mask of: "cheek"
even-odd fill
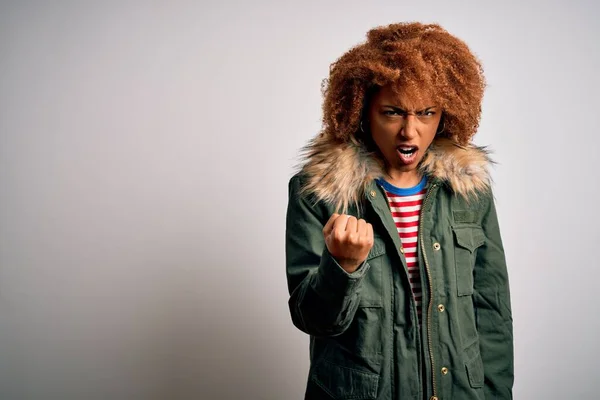
[[[422,144],[427,146],[427,147],[431,144],[435,137],[437,132],[437,125],[439,124],[432,124],[425,127],[424,128],[421,132],[421,137],[423,142]]]
[[[437,127],[435,126],[431,126],[427,131],[426,137],[429,142],[433,141],[434,137],[435,138],[437,131]]]
[[[420,146],[423,151],[423,153],[426,152],[431,145],[435,136],[429,136],[425,137],[422,137],[422,142],[421,140]]]
[[[384,152],[386,147],[385,145],[385,141],[377,131],[371,130],[371,134],[372,142],[374,145],[379,151]]]
[[[395,132],[388,126],[384,126],[378,125],[380,126],[372,126],[371,133],[373,140],[382,151],[385,151],[389,147],[393,145],[395,141]]]
[[[392,121],[382,121],[376,118],[377,119],[372,120],[370,128],[374,139],[382,141],[393,141],[396,135],[400,128],[399,124]]]

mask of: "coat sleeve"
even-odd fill
[[[368,262],[364,262],[354,273],[347,273],[327,251],[322,231],[324,225],[330,216],[327,207],[321,203],[316,204],[300,194],[301,179],[296,176],[290,180],[288,205],[286,221],[286,271],[289,294],[289,308],[294,325],[305,333],[316,336],[334,336],[343,333],[351,323],[359,303],[360,288],[363,279],[369,268]]]
[[[476,266],[474,272],[474,300],[480,344],[480,350],[484,368],[485,387],[485,399],[512,399],[512,389],[514,377],[513,360],[513,327],[508,274],[500,231],[493,197],[491,193],[485,206],[485,210],[482,225],[486,238],[486,243],[478,250]]]

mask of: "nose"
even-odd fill
[[[407,114],[404,118],[404,122],[400,132],[401,136],[408,140],[415,138],[418,135],[417,130],[417,117],[413,114]]]

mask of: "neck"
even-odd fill
[[[388,170],[384,178],[387,182],[399,188],[410,188],[415,186],[419,184],[422,180],[422,176],[417,170],[405,171],[392,171]]]

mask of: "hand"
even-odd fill
[[[347,215],[333,214],[328,221],[323,229],[323,233],[327,247],[329,252],[346,272],[351,273],[355,271],[364,261],[367,257],[374,243],[374,235],[372,225],[363,219],[357,219],[356,217]]]

